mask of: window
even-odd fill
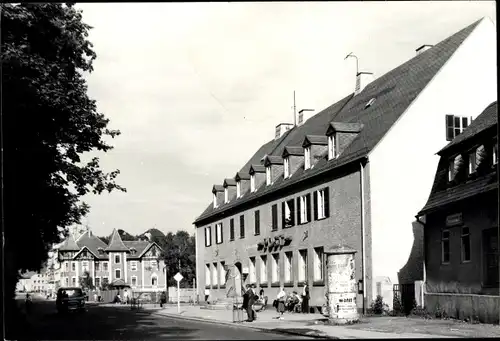
[[[442,242],[441,240],[442,248],[442,263],[447,265],[450,261],[450,234],[449,230],[443,230],[442,233]]]
[[[206,286],[210,286],[211,284],[211,275],[210,264],[206,264],[205,273],[205,284]]]
[[[212,243],[211,236],[211,227],[209,226],[207,227],[205,227],[205,246],[207,247],[211,246],[211,241]]]
[[[103,262],[103,271],[108,271],[108,262]]]
[[[308,281],[307,280],[307,250],[300,250],[299,252],[298,265],[298,281],[299,283]]]
[[[314,195],[314,219],[316,220],[323,219],[329,217],[329,188],[327,187],[322,189],[315,192]]]
[[[69,264],[66,260],[66,262],[64,262],[66,272],[67,271],[69,271]]]
[[[213,194],[213,208],[217,208],[217,196],[215,192]]]
[[[240,237],[241,239],[245,238],[245,226],[244,215],[240,215]]]
[[[224,190],[224,202],[227,203],[229,202],[228,188],[226,187]]]
[[[75,272],[76,270],[76,262],[72,262],[71,264],[71,268],[72,272]]]
[[[226,281],[226,277],[225,262],[221,261],[223,262],[220,262],[220,283],[221,285],[225,285]]]
[[[291,227],[295,225],[294,217],[295,215],[294,204],[294,200],[292,199],[282,203],[282,224],[283,228],[286,228]]]
[[[235,219],[230,219],[230,239],[232,242],[235,238],[234,220]]]
[[[153,286],[157,286],[158,284],[158,280],[157,275],[152,275],[151,280],[151,285]]]
[[[470,232],[468,227],[462,227],[461,236],[461,252],[462,262],[469,262],[471,259],[471,255],[470,236]]]
[[[272,180],[271,175],[271,166],[267,166],[266,169],[266,185],[271,185]]]
[[[255,218],[255,235],[260,235],[260,211],[258,210],[254,212]]]
[[[100,287],[101,285],[101,279],[100,277],[96,277],[95,280],[95,285],[96,287]]]
[[[251,174],[250,181],[251,188],[251,192],[255,192],[256,191],[255,184],[255,174]]]
[[[137,286],[137,276],[132,276],[131,279],[131,285],[133,286]]]
[[[285,157],[287,158],[284,158],[284,177],[285,179],[289,177],[290,175],[290,170],[289,157]]]
[[[65,279],[65,285],[68,286],[69,286],[69,279],[67,276]]]
[[[311,168],[311,147],[306,147],[304,150],[304,169],[306,170],[310,168]]]
[[[303,224],[309,222],[310,220],[310,194],[306,194],[308,195],[300,196],[297,200],[297,204],[298,208],[299,216],[298,215],[299,224]]]
[[[104,285],[109,283],[109,279],[108,276],[104,276],[103,278],[102,276],[102,284]]]
[[[448,179],[450,182],[454,180],[460,170],[460,168],[462,164],[462,156],[460,155],[458,155],[450,161],[448,175]]]
[[[285,255],[285,263],[284,274],[285,278],[284,279],[285,283],[291,283],[292,281],[292,271],[293,257],[293,253],[291,252],[286,252]]]
[[[335,136],[337,135],[333,134],[329,136],[328,137],[328,160],[332,160],[332,159],[336,158],[337,154]]]
[[[137,271],[137,261],[131,261],[130,266],[131,264],[131,271]]]
[[[471,120],[470,118],[451,115],[446,115],[446,139],[447,141],[451,141],[457,136],[470,124]]]
[[[493,146],[493,150],[492,157],[493,157],[492,164],[495,165],[497,164],[498,160],[498,146],[497,141],[495,141]]]
[[[271,272],[272,270],[272,278],[271,276],[272,283],[278,283],[279,281],[279,254],[273,254],[272,257]]]
[[[277,231],[278,229],[278,211],[277,206],[276,204],[272,206],[272,231]]]
[[[216,223],[216,244],[220,244],[223,243],[223,227],[222,223],[218,223],[217,225]]]
[[[95,262],[94,266],[95,270],[96,271],[100,271],[100,262]]]
[[[483,145],[482,145],[477,148],[469,153],[469,167],[468,171],[470,175],[476,172],[478,167],[481,163],[485,152],[485,149]]]
[[[249,266],[249,283],[256,283],[256,261],[255,257],[251,257],[250,259]]]
[[[151,268],[154,269],[158,269],[158,267],[157,260],[151,260],[150,263]]]
[[[115,269],[115,279],[120,279],[121,277],[121,269]]]
[[[76,277],[72,277],[72,286],[74,286],[75,288],[76,284]]]
[[[267,256],[264,255],[260,257],[261,262],[260,265],[260,283],[261,285],[267,283],[267,272],[268,274],[267,265]]]
[[[88,273],[89,269],[89,262],[87,261],[83,261],[82,264],[82,270],[83,272],[87,271]]]
[[[212,282],[213,286],[217,286],[218,282],[218,280],[217,263],[213,263],[212,270]]]
[[[241,196],[241,183],[242,182],[238,181],[236,183],[236,188],[237,198],[240,198]]]
[[[115,254],[114,261],[115,264],[120,264],[121,260],[120,254]]]
[[[314,249],[314,281],[323,281],[324,279],[324,275],[323,254],[323,247],[319,247]]]

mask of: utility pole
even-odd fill
[[[294,122],[294,126],[296,126],[297,125],[296,120],[297,120],[296,109],[296,102],[295,95],[295,91],[294,89],[293,96],[293,106]]]

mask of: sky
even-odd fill
[[[435,44],[477,20],[486,16],[496,23],[495,1],[348,2],[146,3],[86,3],[77,5],[83,12],[83,21],[92,26],[89,37],[97,54],[93,72],[87,76],[90,97],[97,101],[98,110],[110,119],[110,128],[121,130],[122,134],[111,142],[115,147],[112,151],[99,155],[103,170],[120,169],[118,183],[127,188],[127,193],[116,192],[85,196],[83,200],[91,205],[91,211],[82,222],[89,225],[98,236],[109,235],[115,227],[135,235],[154,227],[166,233],[183,230],[194,233],[193,221],[212,201],[212,185],[222,183],[225,178],[232,178],[262,144],[274,138],[275,125],[282,122],[293,122],[293,94],[296,90],[296,109],[311,108],[318,112],[354,91],[356,67],[354,59],[343,59],[351,51],[359,57],[359,71],[370,71],[377,78],[415,56],[415,49],[424,44]]]

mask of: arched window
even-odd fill
[[[156,286],[158,283],[157,275],[152,275],[151,280],[151,282],[152,286]]]

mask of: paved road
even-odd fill
[[[128,340],[191,339],[214,339],[225,340],[234,339],[241,340],[250,339],[273,340],[298,339],[312,339],[304,337],[296,337],[289,335],[266,332],[240,326],[229,326],[170,318],[153,314],[147,311],[137,312],[122,308],[88,305],[86,313],[73,313],[66,315],[58,315],[55,309],[55,301],[34,300],[33,309],[28,318],[28,326],[19,330],[12,335],[11,339],[64,340],[119,340],[124,339]]]

